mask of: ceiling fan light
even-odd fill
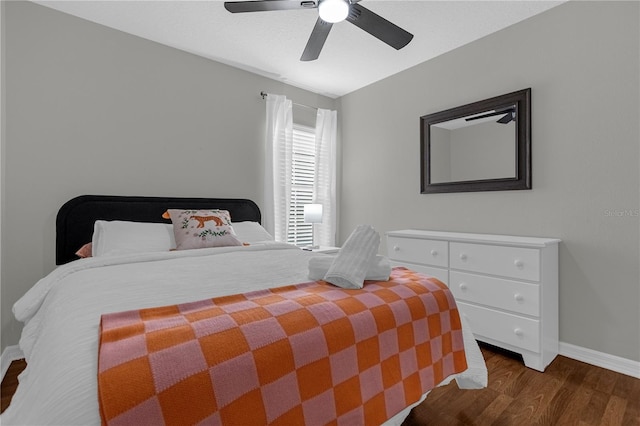
[[[320,17],[323,21],[331,23],[336,23],[344,20],[347,18],[349,11],[349,3],[344,0],[322,0],[319,4],[318,8]]]

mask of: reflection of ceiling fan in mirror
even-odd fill
[[[318,8],[319,15],[301,58],[301,61],[311,61],[318,58],[324,44],[333,24],[346,20],[372,35],[385,43],[398,50],[407,45],[412,39],[413,35],[362,6],[357,3],[361,0],[253,0],[251,1],[237,1],[224,3],[225,8],[230,12],[234,13],[306,9]]]
[[[485,118],[494,116],[503,115],[503,116],[495,122],[502,124],[506,124],[510,122],[515,120],[515,107],[514,106],[497,110],[493,112],[488,113],[472,117],[466,118],[465,121],[471,121]]]

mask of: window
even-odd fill
[[[310,126],[293,125],[292,102],[282,95],[268,95],[265,145],[264,194],[263,222],[265,227],[277,241],[289,242],[298,245],[308,245],[312,243],[324,246],[334,246],[337,219],[336,204],[336,163],[337,111],[318,108],[315,123]],[[304,205],[314,202],[323,206],[322,222],[313,226],[304,222]]]
[[[314,187],[316,156],[315,137],[315,128],[294,124],[293,126],[291,195],[289,209],[289,224],[287,232],[287,242],[300,246],[308,246],[313,244],[313,224],[304,222],[304,205],[314,202]]]

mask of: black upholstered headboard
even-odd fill
[[[259,208],[253,201],[245,199],[163,197],[113,196],[84,195],[72,199],[63,205],[58,212],[56,222],[56,264],[61,265],[77,259],[75,252],[83,245],[91,241],[93,233],[94,224],[95,220],[121,220],[141,222],[171,223],[161,217],[167,209],[220,209],[229,210],[233,222],[248,221],[261,222],[261,214]]]

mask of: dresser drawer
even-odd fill
[[[389,257],[394,260],[427,265],[438,266],[448,268],[448,242],[444,241],[423,239],[407,238],[389,236],[387,239]]]
[[[468,321],[474,334],[481,341],[483,337],[534,352],[540,352],[540,321],[486,308],[472,305],[462,302],[457,303],[459,309]]]
[[[409,269],[422,274],[437,278],[439,280],[448,285],[449,279],[449,273],[448,269],[444,269],[440,268],[408,263],[409,262],[395,261],[391,260],[390,263],[392,267],[403,266]]]
[[[451,290],[457,300],[466,301],[537,317],[540,315],[540,306],[539,285],[473,274],[451,271],[449,281]]]
[[[477,272],[513,278],[535,281],[540,281],[540,253],[538,249],[523,248],[506,246],[451,242],[450,247],[451,268],[460,270]]]

